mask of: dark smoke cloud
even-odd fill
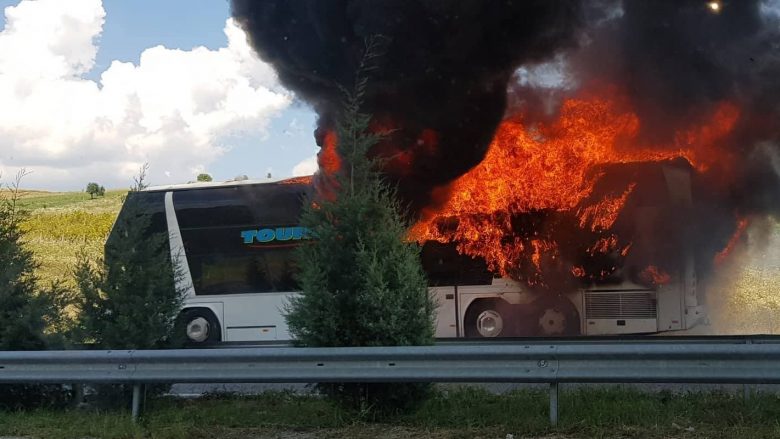
[[[713,255],[724,247],[734,233],[738,217],[759,217],[752,223],[767,225],[759,218],[769,216],[780,218],[780,70],[780,3],[776,0],[723,0],[719,11],[713,11],[705,0],[600,0],[583,3],[584,23],[578,46],[562,54],[567,87],[552,89],[517,80],[510,83],[510,99],[519,111],[529,111],[538,119],[555,118],[555,103],[586,90],[597,90],[605,86],[616,87],[626,98],[628,107],[638,115],[641,124],[640,147],[678,148],[673,139],[680,130],[706,122],[723,102],[734,104],[740,110],[740,117],[731,135],[712,148],[728,152],[707,171],[694,176],[695,208],[684,217],[693,226],[690,231],[700,263],[710,264]],[[535,66],[526,66],[525,72],[534,70]]]
[[[538,62],[575,43],[574,32],[581,20],[578,1],[523,0],[450,0],[232,0],[232,14],[247,32],[251,43],[262,59],[273,64],[283,84],[315,108],[319,116],[318,144],[322,144],[323,131],[331,127],[342,97],[338,86],[350,86],[364,51],[366,38],[380,34],[386,38],[384,53],[371,77],[364,108],[382,128],[397,129],[378,148],[379,155],[400,157],[388,165],[387,173],[400,184],[400,192],[415,208],[424,205],[431,188],[449,182],[480,162],[498,124],[505,112],[507,82],[518,65],[528,62]]]
[[[780,13],[780,0],[724,0],[718,12],[713,12],[706,0],[595,0],[583,3],[584,24],[577,47],[562,54],[556,67],[564,72],[566,88],[542,88],[520,75],[510,82],[510,111],[528,111],[538,120],[556,117],[556,103],[583,90],[610,86],[618,88],[641,121],[641,147],[677,147],[673,141],[680,130],[707,122],[721,103],[733,103],[740,110],[740,118],[731,136],[718,145],[730,153],[730,157],[712,168],[709,176],[711,184],[727,170],[732,174],[728,189],[712,199],[742,214],[780,214],[780,180],[778,173],[780,158]],[[530,65],[521,70],[526,73],[545,69]]]
[[[645,135],[667,141],[672,131],[680,125],[702,117],[717,103],[726,100],[740,104],[751,118],[767,111],[777,113],[780,88],[778,81],[769,79],[780,73],[780,35],[778,23],[762,12],[763,1],[755,0],[725,1],[719,13],[712,12],[705,1],[680,0],[634,1],[622,2],[622,16],[594,33],[598,39],[611,41],[610,56],[602,57],[596,62],[579,59],[586,69],[580,73],[587,77],[605,79],[624,86],[634,104],[646,129]]]
[[[738,125],[723,146],[732,154],[732,159],[711,171],[729,168],[736,174],[727,193],[719,194],[716,202],[733,207],[742,214],[777,214],[780,210],[780,182],[777,163],[780,155],[780,21],[768,12],[771,5],[779,6],[777,1],[757,0],[737,0],[723,1],[719,12],[713,12],[703,0],[666,0],[644,1],[632,0],[619,4],[622,14],[619,18],[591,26],[592,43],[573,57],[573,69],[582,81],[599,81],[620,86],[626,93],[642,124],[642,137],[649,143],[660,145],[671,144],[675,134],[680,128],[705,121],[721,102],[736,104],[741,113]],[[595,52],[612,54],[594,62]]]

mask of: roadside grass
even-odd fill
[[[0,434],[52,439],[81,438],[158,438],[171,439],[223,437],[228,438],[321,438],[505,438],[509,433],[518,438],[732,438],[736,437],[767,438],[780,437],[780,398],[773,394],[757,394],[745,402],[740,395],[725,393],[645,393],[634,389],[617,387],[572,389],[562,392],[560,400],[560,425],[555,428],[549,426],[547,418],[547,395],[544,391],[520,390],[497,395],[475,387],[444,388],[413,414],[373,422],[365,413],[352,412],[332,405],[322,398],[285,392],[271,392],[256,396],[225,396],[190,399],[163,398],[151,401],[139,425],[132,425],[127,412],[101,412],[82,410],[45,410],[0,414]]]

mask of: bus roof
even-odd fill
[[[150,186],[141,192],[160,192],[175,191],[197,189],[220,188],[251,185],[281,183],[298,184],[307,184],[311,182],[311,176],[304,176],[300,177],[290,177],[278,179],[259,179],[233,180],[221,182],[199,182],[179,184],[168,185]]]

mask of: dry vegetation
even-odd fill
[[[121,206],[126,191],[108,191],[105,196],[94,199],[84,192],[70,192],[56,193],[36,191],[22,191],[19,206],[30,214],[23,224],[26,245],[33,251],[40,266],[39,277],[45,283],[59,280],[70,284],[72,280],[71,272],[79,252],[86,252],[90,257],[97,258],[102,256],[103,244]]]

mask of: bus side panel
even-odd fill
[[[678,330],[683,329],[683,305],[682,300],[683,296],[682,285],[676,282],[669,285],[659,287],[657,291],[658,309],[658,331]]]
[[[437,306],[435,316],[436,314],[435,338],[454,338],[459,336],[458,331],[456,317],[456,296],[455,287],[450,286],[444,287],[433,287],[429,288],[430,294],[434,302]]]
[[[223,296],[225,307],[225,340],[233,342],[246,341],[258,341],[291,340],[284,316],[284,307],[293,293],[261,293],[259,294],[240,294]]]

